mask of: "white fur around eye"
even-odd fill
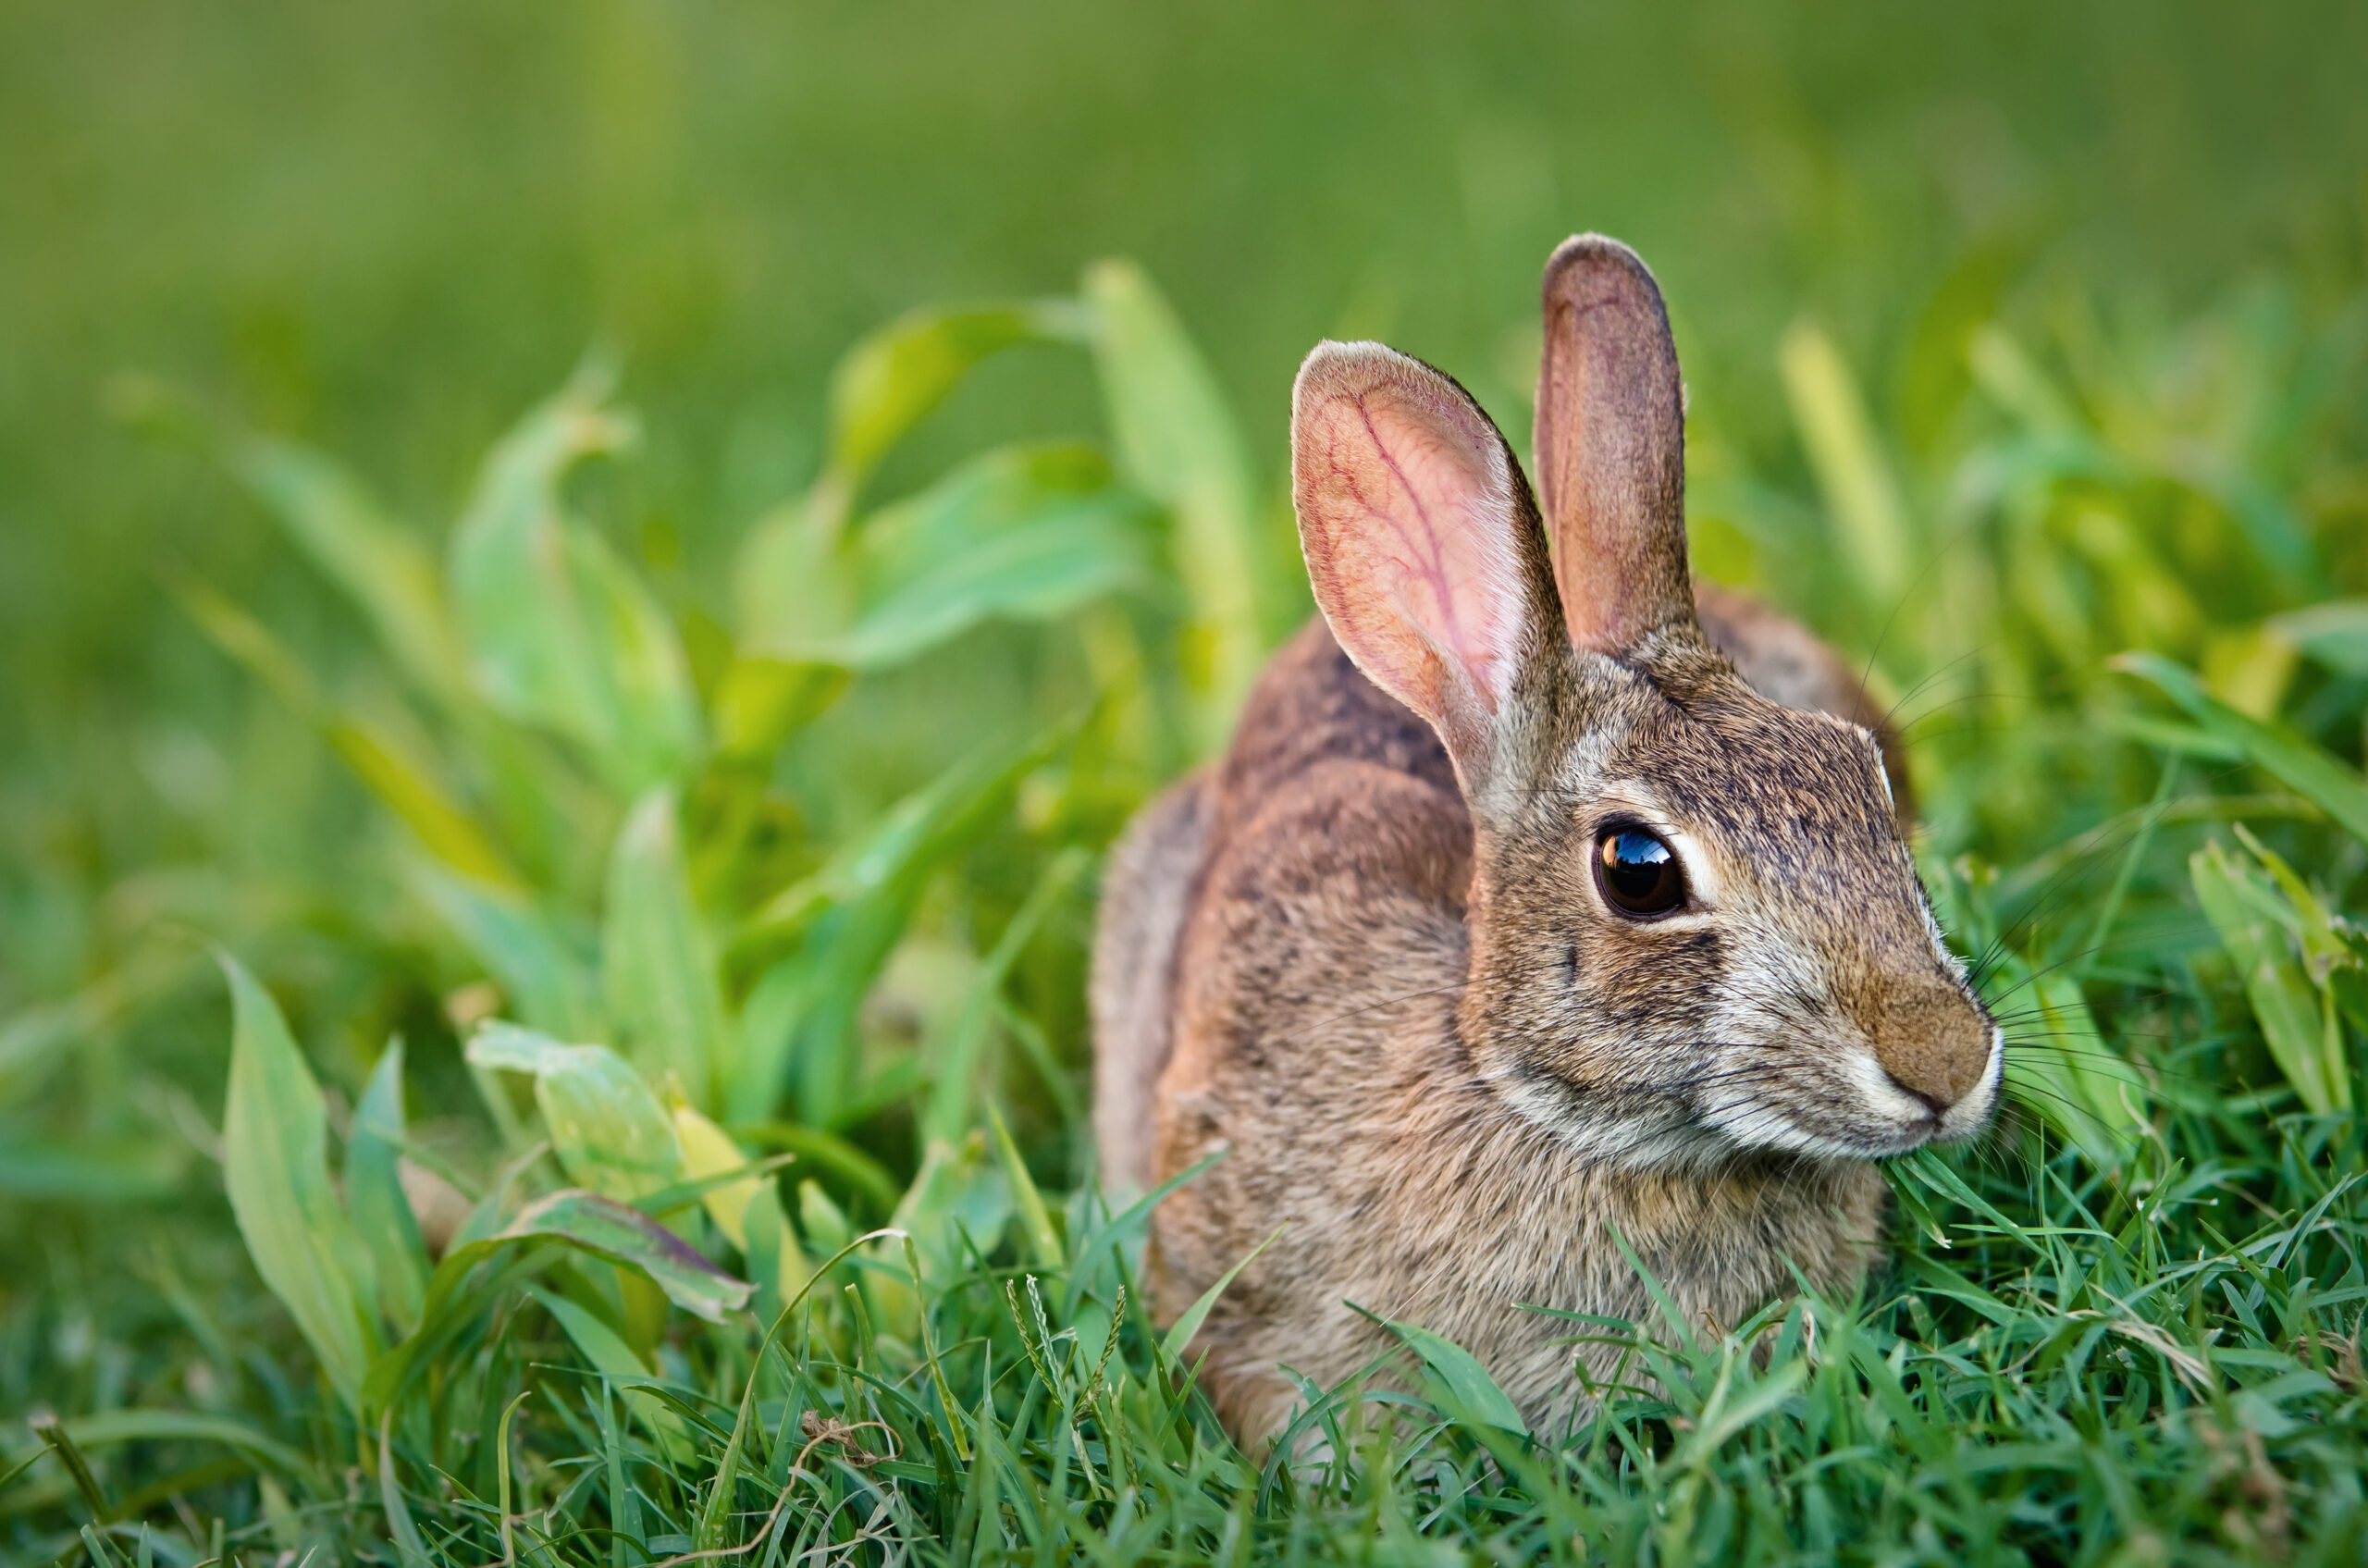
[[[1683,914],[1708,915],[1715,912],[1723,901],[1725,887],[1713,860],[1699,839],[1687,833],[1659,821],[1647,820],[1647,825],[1667,842],[1679,859],[1693,902],[1702,907],[1699,910],[1686,910]]]

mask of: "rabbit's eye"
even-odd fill
[[[1687,897],[1684,875],[1677,855],[1661,837],[1635,824],[1611,824],[1599,832],[1596,862],[1597,883],[1605,899],[1617,911],[1634,918],[1651,918],[1667,914],[1682,906]]]

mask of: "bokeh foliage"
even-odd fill
[[[0,1414],[65,1418],[0,1438],[0,1538],[23,1556],[640,1562],[746,1548],[740,1557],[1534,1556],[1572,1561],[2357,1559],[2364,1529],[2360,1067],[2368,1056],[2368,130],[2358,15],[2179,7],[1528,9],[671,10],[625,1],[574,8],[84,13],[35,3],[0,16],[0,639],[12,673],[0,714]],[[1913,745],[1927,882],[2011,1031],[2015,1117],[1980,1150],[1897,1165],[1899,1253],[1860,1303],[1783,1302],[1743,1326],[1573,1324],[1632,1346],[1635,1381],[1579,1433],[1524,1435],[1468,1357],[1417,1327],[1368,1387],[1314,1391],[1301,1463],[1232,1450],[1182,1382],[1181,1342],[1128,1289],[1141,1229],[1092,1195],[1081,1113],[1081,973],[1097,853],[1151,788],[1214,748],[1256,661],[1307,610],[1279,486],[1289,372],[1317,335],[1382,335],[1455,371],[1524,443],[1538,259],[1577,226],[1632,239],[1662,274],[1687,365],[1696,569],[1766,592],[1866,661]]]

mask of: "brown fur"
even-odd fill
[[[1554,428],[1540,424],[1540,464],[1587,508],[1546,528],[1502,439],[1450,380],[1375,346],[1319,348],[1295,398],[1297,498],[1322,620],[1279,652],[1254,691],[1226,759],[1151,807],[1114,858],[1095,967],[1097,1126],[1114,1187],[1166,1179],[1222,1146],[1227,1157],[1156,1212],[1151,1273],[1157,1308],[1171,1317],[1277,1228],[1286,1235],[1222,1296],[1196,1340],[1219,1412],[1245,1440],[1274,1432],[1296,1400],[1284,1365],[1326,1385],[1350,1375],[1390,1341],[1363,1311],[1443,1332],[1477,1354],[1535,1425],[1568,1418],[1579,1403],[1566,1325],[1529,1305],[1649,1320],[1651,1297],[1620,1249],[1622,1239],[1690,1318],[1731,1325],[1791,1285],[1794,1266],[1828,1290],[1850,1290],[1879,1239],[1885,1184],[1866,1159],[1979,1127],[1995,1093],[1995,1032],[1938,940],[1898,828],[1875,737],[1847,718],[1778,705],[1745,684],[1704,629],[1803,706],[1864,713],[1847,670],[1793,625],[1732,596],[1706,596],[1699,625],[1684,581],[1674,360],[1650,278],[1624,249],[1574,241],[1548,270],[1548,376],[1565,372]],[[1596,894],[1590,856],[1601,823],[1645,821],[1678,848],[1696,898],[1667,920],[1629,920]],[[1626,580],[1590,575],[1589,550],[1634,570]],[[1556,294],[1619,308],[1552,312]]]

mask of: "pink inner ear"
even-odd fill
[[[1511,695],[1525,607],[1515,548],[1511,476],[1501,442],[1479,411],[1434,371],[1376,345],[1326,345],[1302,371],[1295,420],[1295,488],[1311,578],[1337,638],[1374,680],[1437,723],[1467,690],[1492,715]]]

